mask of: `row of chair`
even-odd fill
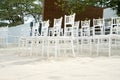
[[[75,21],[75,14],[71,15],[65,15],[64,18],[64,28],[65,29],[61,28],[62,22],[62,17],[58,19],[54,19],[54,23],[53,27],[49,28],[49,20],[40,22],[42,23],[42,27],[41,34],[39,34],[38,29],[38,25],[37,25],[33,28],[33,32],[36,31],[39,36],[23,37],[20,38],[19,45],[19,46],[23,48],[19,48],[23,50],[20,51],[26,51],[26,52],[26,54],[31,55],[38,55],[47,56],[54,55],[55,57],[66,54],[69,55],[71,52],[72,56],[74,56],[82,54],[89,53],[89,55],[92,55],[94,52],[96,55],[100,55],[100,53],[103,53],[107,51],[109,56],[115,51],[118,52],[120,47],[120,19],[119,17],[108,19],[93,19],[93,27],[90,27],[90,20],[81,21],[81,29],[80,27],[79,29],[80,21]],[[21,52],[24,53],[25,53],[25,52]],[[28,52],[29,51],[31,52]]]
[[[61,28],[62,24],[62,19],[63,19],[62,17],[57,19],[54,19],[54,22],[53,27],[49,27],[49,20],[47,21],[43,21],[41,22],[42,24],[42,29],[41,34],[43,37],[44,33],[46,36],[71,36],[71,35],[74,36],[88,36],[101,35],[114,34],[112,33],[116,34],[120,34],[120,17],[114,17],[107,19],[101,18],[97,19],[93,19],[93,25],[94,26],[90,27],[90,20],[87,20],[81,21],[81,28],[79,28],[80,26],[80,21],[75,21],[75,14],[71,15],[68,15],[70,16],[65,15],[64,22],[64,28],[65,29]],[[37,34],[39,34],[40,35],[38,30],[39,26],[38,24],[39,22],[38,22],[33,29],[34,29],[33,31],[33,35],[37,30]]]

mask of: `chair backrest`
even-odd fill
[[[93,19],[93,35],[103,35],[104,34],[103,30],[104,24],[104,19],[102,18],[98,18],[100,19]]]
[[[112,25],[115,25],[120,24],[120,17],[112,17]]]
[[[120,34],[120,25],[118,25],[117,29],[116,27],[117,33],[119,36]]]
[[[103,30],[104,28],[104,34],[106,35],[111,34],[111,29],[112,31],[111,27],[112,23],[112,19],[110,18],[106,18],[108,19],[104,19],[104,25]]]
[[[90,36],[90,20],[83,20],[85,21],[81,21],[81,36]]]
[[[53,36],[53,27],[49,27],[48,30],[48,36]]]
[[[120,34],[120,17],[112,17],[112,21],[111,30],[111,34]]]
[[[48,30],[49,24],[49,20],[45,21],[40,22],[42,23],[41,36],[48,36]]]
[[[33,36],[38,36],[39,34],[39,22],[36,22],[34,26],[33,27],[33,34],[34,32]],[[31,26],[32,26],[32,25],[31,24]]]
[[[73,36],[76,37],[78,36],[78,33],[80,21],[75,21],[73,28]]]
[[[55,19],[54,19],[53,32],[53,36],[60,36],[61,29],[62,23],[62,16],[61,18]]]
[[[75,19],[75,13],[71,15],[65,15],[64,20],[64,36],[73,36],[73,30]]]
[[[103,26],[104,24],[104,19],[102,18],[98,18],[100,19],[93,19],[93,26]]]

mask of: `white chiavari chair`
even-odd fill
[[[49,20],[45,21],[40,22],[42,23],[41,35],[40,38],[42,39],[38,39],[42,41],[40,41],[42,45],[42,56],[44,56],[46,52],[47,57],[48,55],[49,57],[48,50],[46,50],[48,46],[47,45],[48,33],[49,24]]]
[[[72,51],[73,56],[75,56],[74,47],[73,40],[74,42],[73,30],[75,19],[75,13],[71,15],[65,15],[64,18],[64,36],[60,37],[60,43],[61,41],[59,48],[60,46],[60,51],[64,51],[65,54],[67,54],[71,52]]]
[[[78,51],[77,50],[79,56],[82,52],[82,44],[81,46],[82,38],[82,33],[81,35],[82,29],[80,27],[78,30],[78,39],[77,37],[78,41],[77,43],[78,43],[77,47]]]
[[[115,33],[113,31],[112,23],[112,19],[110,18],[106,18],[108,19],[104,19],[103,22],[104,23],[103,28],[103,34],[99,35],[101,36],[97,36],[93,38],[97,40],[96,41],[97,47],[96,45],[97,49],[97,56],[101,54],[100,53],[103,55],[106,55],[107,52],[110,57],[111,53],[111,41],[112,43],[111,34]],[[102,33],[102,31],[100,32]]]
[[[61,18],[55,19],[54,20],[53,28],[51,29],[53,29],[52,32],[52,36],[48,36],[48,42],[47,40],[48,44],[48,48],[47,46],[48,54],[51,55],[50,54],[55,56],[56,58],[58,56],[59,48],[59,39],[61,30],[60,32],[62,24],[62,16]],[[48,57],[49,57],[49,56],[48,56]]]
[[[92,53],[97,52],[97,56],[99,53],[99,49],[100,47],[99,46],[100,42],[99,44],[100,41],[98,39],[102,40],[101,39],[103,38],[98,38],[104,35],[104,19],[103,18],[99,18],[97,19],[93,19],[93,40],[94,46],[93,44],[94,52]],[[95,51],[96,50],[98,51]]]
[[[111,42],[110,46],[111,50],[109,51],[112,52],[108,54],[111,55],[112,55],[113,52],[114,54],[119,52],[120,46],[120,17],[112,17],[111,20],[112,18],[111,30],[110,34],[111,32],[110,39],[111,37]]]
[[[109,36],[111,28],[111,19],[94,19],[93,21],[94,29],[93,35],[94,33],[93,37],[94,47],[93,47],[96,51],[98,57],[100,54],[100,53],[104,55],[105,55],[105,52],[109,52],[110,54],[110,49],[109,51],[110,47],[110,44],[108,44],[112,41],[111,40]]]
[[[84,53],[89,53],[91,56],[91,49],[92,51],[91,47],[91,43],[92,37],[90,35],[90,20],[83,20],[85,21],[81,21],[81,55],[82,53],[86,54]],[[84,52],[83,53],[83,51],[84,51]],[[89,52],[86,52],[87,51]]]
[[[78,35],[79,37],[79,31],[80,21],[76,21],[74,22],[73,31],[74,41],[73,41],[75,53],[79,54],[79,44],[80,46],[79,41]]]

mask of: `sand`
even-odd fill
[[[47,59],[45,58],[35,57],[19,56],[15,54],[6,54],[0,53],[0,80],[120,80],[120,58],[119,56],[109,57],[103,57],[105,56],[97,57],[75,57],[77,58],[64,57],[56,59],[52,58]]]

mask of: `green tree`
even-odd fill
[[[108,3],[108,7],[110,7],[114,9],[114,10],[118,10],[117,11],[118,16],[120,16],[120,0],[112,0]]]
[[[27,15],[32,15],[34,17],[35,21],[39,20],[40,18],[41,13],[42,11],[42,7],[40,2],[43,0],[37,0],[39,2],[35,3],[36,0],[2,0],[0,2],[0,20],[7,20],[11,23],[9,23],[10,26],[13,25],[23,24],[24,22],[24,17]]]
[[[75,12],[75,13],[84,11],[85,7],[91,4],[91,1],[89,0],[56,0],[56,3],[55,4],[61,7],[63,11],[64,11],[68,14],[71,14]],[[94,1],[96,0],[92,0]]]
[[[84,11],[85,7],[88,6],[93,6],[106,8],[109,7],[117,10],[117,14],[120,15],[120,0],[57,0],[55,4],[61,7],[63,11],[64,11],[69,14],[80,12]]]

